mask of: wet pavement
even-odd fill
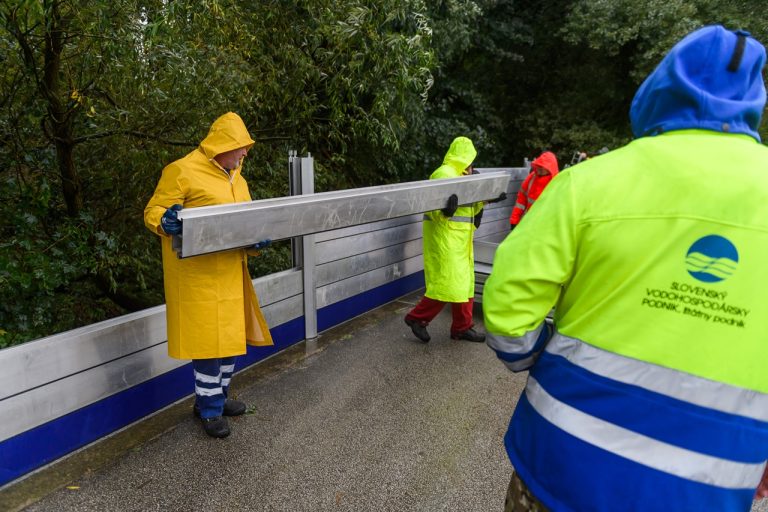
[[[200,510],[317,511],[501,511],[511,469],[501,440],[527,374],[510,374],[484,344],[449,340],[450,311],[447,307],[429,328],[433,340],[426,345],[416,340],[401,318],[420,297],[414,293],[327,332],[314,343],[294,348],[234,377],[232,394],[252,406],[247,415],[230,420],[233,435],[221,441],[207,437],[191,414],[191,399],[183,401],[0,492],[0,510],[14,510],[32,502],[27,511],[173,511]],[[768,499],[752,510],[768,511]]]
[[[31,511],[261,510],[266,511],[300,511],[319,510],[476,511],[501,510],[511,470],[501,440],[526,376],[509,373],[485,344],[454,341],[449,338],[450,311],[447,307],[429,328],[433,340],[426,345],[416,340],[402,319],[420,296],[415,293],[321,335],[314,354],[289,354],[286,362],[267,361],[272,370],[240,373],[234,377],[232,393],[253,406],[253,413],[230,420],[232,434],[222,441],[207,437],[191,414],[191,401],[170,408],[171,424],[157,427],[165,432],[139,444],[126,433],[110,447],[92,446],[89,458],[101,458],[104,462],[86,462],[85,474],[57,484],[66,485],[25,509]],[[26,492],[31,498],[46,492],[30,485]]]

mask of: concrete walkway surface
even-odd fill
[[[304,349],[266,362],[267,369],[247,370],[233,378],[232,394],[252,406],[252,413],[230,420],[232,434],[224,440],[209,439],[191,413],[191,399],[156,415],[162,433],[147,441],[135,442],[130,429],[117,435],[126,439],[96,444],[69,459],[86,458],[82,476],[71,468],[72,480],[45,483],[45,477],[36,475],[18,489],[32,500],[50,491],[50,485],[66,485],[29,506],[30,511],[147,511],[151,510],[272,511],[478,511],[501,510],[511,470],[502,441],[514,405],[523,388],[526,376],[509,373],[485,344],[449,340],[450,308],[446,308],[429,327],[433,339],[428,345],[417,341],[402,318],[421,296],[414,293],[322,334],[315,351],[306,356]],[[57,472],[57,464],[41,472]],[[17,492],[17,503],[25,501]],[[43,481],[35,488],[36,477]]]

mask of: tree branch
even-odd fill
[[[177,141],[166,139],[162,137],[133,130],[114,130],[112,131],[102,132],[78,137],[73,139],[73,143],[76,144],[98,139],[106,138],[119,135],[129,136],[142,139],[153,140],[172,146],[178,146],[195,147],[199,144],[185,141]]]

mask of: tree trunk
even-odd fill
[[[58,1],[54,1],[51,6],[47,23],[48,29],[45,34],[44,71],[42,84],[43,92],[48,102],[48,118],[45,122],[53,139],[56,151],[59,174],[62,184],[62,190],[69,217],[76,217],[83,207],[82,184],[73,159],[74,143],[72,123],[72,112],[67,110],[66,106],[61,99],[60,83],[61,65],[61,56],[63,49],[65,33],[65,20],[62,19]]]

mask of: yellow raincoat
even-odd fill
[[[474,216],[479,213],[483,206],[482,201],[471,205],[459,207],[452,218],[446,218],[440,210],[428,212],[423,223],[423,248],[426,288],[425,297],[444,302],[463,303],[474,297],[474,267],[473,250]],[[442,166],[432,173],[430,179],[459,178],[475,158],[477,153],[470,139],[458,136],[452,143],[444,159]]]
[[[180,359],[198,359],[219,358],[240,355],[246,353],[246,339],[252,345],[273,345],[271,336],[259,307],[246,264],[246,251],[242,249],[179,259],[171,246],[171,237],[162,230],[160,221],[167,208],[178,203],[186,208],[250,201],[248,186],[241,174],[241,165],[228,174],[212,159],[219,154],[255,144],[238,114],[226,113],[212,124],[208,134],[197,149],[165,167],[154,194],[144,210],[145,225],[153,232],[161,236],[165,294],[167,311],[167,331],[169,356]]]

